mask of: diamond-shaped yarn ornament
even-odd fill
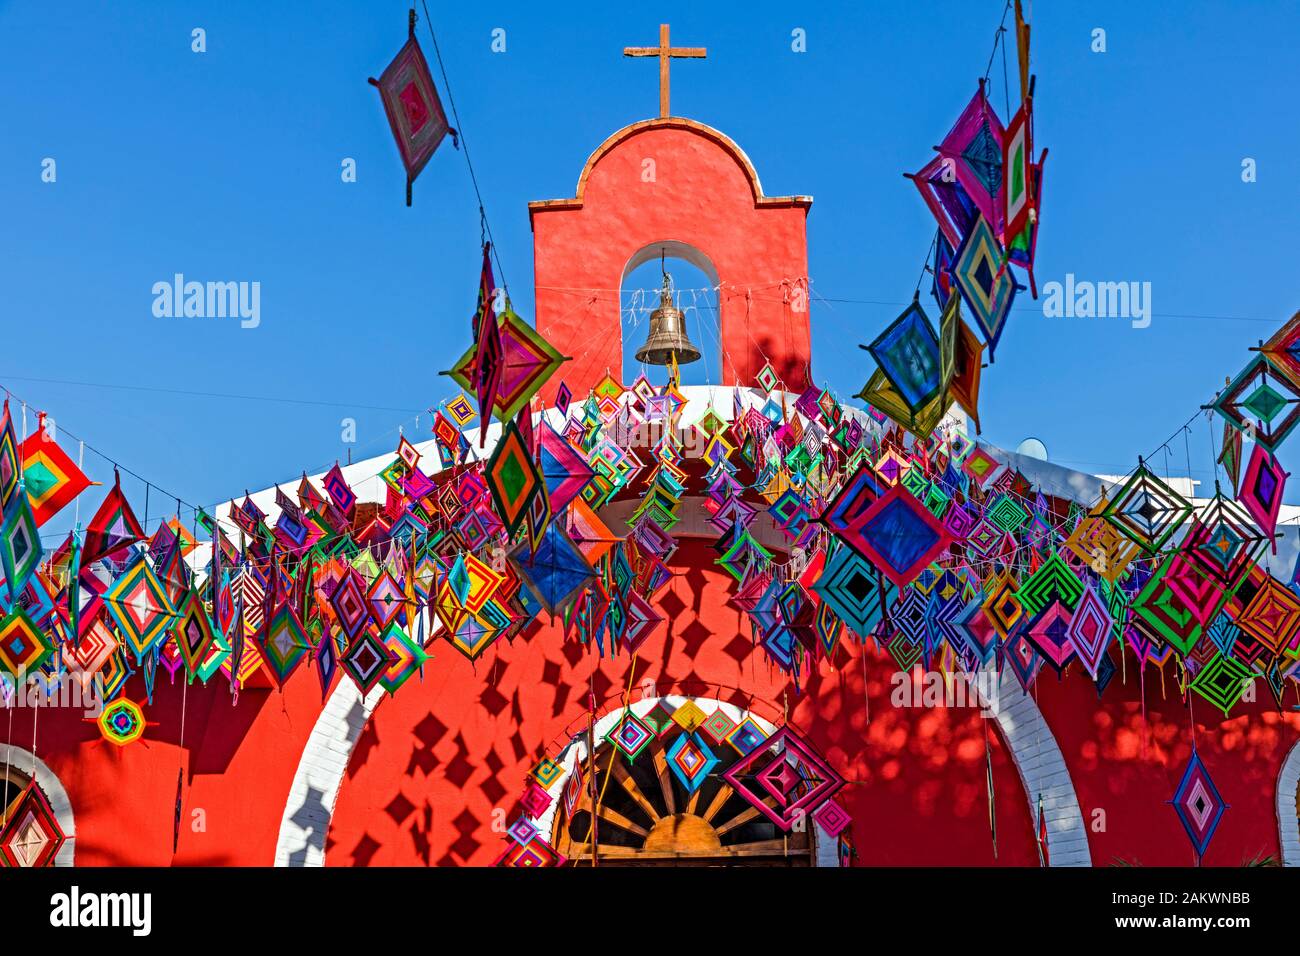
[[[1235,704],[1241,700],[1249,684],[1256,676],[1254,672],[1239,661],[1220,652],[1198,670],[1191,684],[1191,689],[1212,703],[1227,716]]]
[[[654,732],[630,711],[626,711],[604,738],[621,752],[629,760],[634,760],[648,745],[654,737]]]
[[[7,821],[0,831],[0,866],[31,868],[52,866],[67,838],[42,790],[33,781],[7,810]]]
[[[1260,352],[1219,394],[1210,406],[1235,428],[1246,433],[1258,446],[1273,454],[1300,422],[1300,387],[1275,363],[1267,352]]]
[[[785,726],[749,751],[723,775],[736,792],[785,832],[789,832],[797,821],[814,812],[847,783],[804,738]]]
[[[1193,512],[1192,505],[1147,468],[1143,462],[1138,467],[1103,512],[1103,517],[1150,554],[1158,553]]]
[[[916,579],[925,568],[945,551],[952,540],[951,534],[913,495],[900,485],[895,485],[845,528],[841,536],[844,541],[884,573],[897,587],[902,588]]]
[[[690,794],[694,794],[707,779],[720,760],[698,734],[690,733],[681,733],[668,750],[666,756],[669,768]]]
[[[1175,794],[1171,801],[1197,854],[1198,859],[1203,856],[1218,827],[1224,813],[1230,807],[1222,798],[1199,754],[1193,751]]]

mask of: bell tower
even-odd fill
[[[668,115],[668,62],[675,56],[703,57],[704,49],[670,47],[664,25],[659,48],[628,48],[628,56],[660,56],[661,116],[629,125],[609,136],[590,156],[580,174],[574,198],[530,202],[529,209],[534,239],[536,329],[562,353],[573,357],[542,391],[549,403],[562,380],[575,396],[583,396],[609,371],[618,378],[623,352],[619,292],[623,279],[636,267],[665,250],[700,267],[718,288],[722,383],[749,386],[769,362],[788,390],[800,391],[812,383],[806,229],[811,196],[766,197],[753,165],[743,151],[723,133],[696,121]]]

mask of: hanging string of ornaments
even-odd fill
[[[441,640],[473,662],[502,641],[525,641],[553,622],[600,661],[636,653],[665,623],[657,602],[674,577],[675,527],[695,509],[715,534],[716,565],[735,581],[730,603],[749,620],[755,654],[799,686],[819,660],[838,668],[871,646],[904,672],[920,661],[956,678],[1009,671],[1027,694],[1046,670],[1109,690],[1116,673],[1175,665],[1178,690],[1230,714],[1254,679],[1263,679],[1280,709],[1300,678],[1300,603],[1295,574],[1281,581],[1267,570],[1286,476],[1275,454],[1300,421],[1300,314],[1284,325],[1205,409],[1223,422],[1220,482],[1208,502],[1188,501],[1141,460],[1121,486],[1086,505],[1037,488],[1005,458],[967,433],[955,405],[979,432],[980,373],[1001,339],[1023,276],[1032,294],[1046,149],[1035,160],[1028,24],[1013,3],[1020,95],[1005,123],[987,97],[987,73],[930,160],[909,176],[938,226],[925,266],[939,313],[937,330],[922,306],[919,281],[910,306],[864,349],[875,365],[851,408],[826,387],[790,394],[771,365],[689,423],[678,363],[690,339],[646,352],[668,367],[667,385],[605,377],[583,397],[564,386],[564,357],[498,295],[486,214],[478,291],[464,352],[446,373],[461,391],[432,414],[432,447],[402,438],[382,471],[383,501],[363,503],[339,466],[275,495],[274,518],[247,495],[220,520],[194,505],[192,527],[165,521],[150,535],[116,479],[88,522],[47,551],[39,529],[91,486],[79,464],[41,431],[19,443],[7,402],[0,423],[0,673],[6,698],[70,680],[102,686],[106,704],[97,728],[112,746],[142,740],[159,667],[174,681],[226,684],[237,707],[241,688],[284,686],[302,666],[314,670],[324,699],[339,680],[393,695],[431,668],[430,645]],[[630,683],[604,740],[611,760],[635,760],[654,739],[667,748],[672,771],[692,794],[719,765],[729,784],[786,833],[808,814],[852,857],[850,818],[834,796],[847,782],[786,719],[773,729],[686,700],[633,709]],[[548,813],[596,810],[614,767],[596,762],[596,695],[585,727],[557,743],[531,774],[499,863],[521,866],[565,863],[536,822]],[[376,85],[411,186],[450,130],[410,12],[406,43]],[[35,785],[2,811],[0,854],[23,864],[52,862],[63,835]],[[1200,857],[1226,807],[1195,750],[1173,802]],[[22,857],[19,822],[51,834],[39,859]],[[786,793],[754,793],[756,777],[775,778],[783,763],[796,768]],[[615,500],[633,503],[622,532],[602,512]],[[649,335],[669,333],[665,302],[648,316]],[[541,409],[538,390],[558,378],[554,407]],[[994,40],[1006,53],[1006,14]],[[673,56],[665,28],[657,54]],[[595,860],[596,832],[580,854]]]

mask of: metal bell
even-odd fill
[[[698,361],[702,355],[687,335],[683,313],[673,305],[669,276],[665,274],[659,307],[651,313],[648,335],[645,344],[636,352],[636,359],[643,363],[666,366],[671,364],[674,355],[679,366]]]

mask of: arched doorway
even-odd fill
[[[614,733],[624,713],[621,709],[605,716],[595,727],[595,760],[588,759],[586,735],[580,735],[566,753],[564,779],[550,789],[560,797],[537,823],[557,850],[578,866],[592,864],[592,817],[595,803],[595,857],[600,866],[778,866],[801,867],[839,864],[833,841],[811,819],[785,832],[733,789],[724,775],[747,751],[741,726],[748,722],[765,737],[776,729],[769,722],[727,704],[697,698],[667,697],[641,700],[628,709],[653,734],[632,758],[602,736]],[[702,713],[722,714],[739,733],[734,741],[702,724],[690,730],[671,719],[673,711],[692,704]]]

